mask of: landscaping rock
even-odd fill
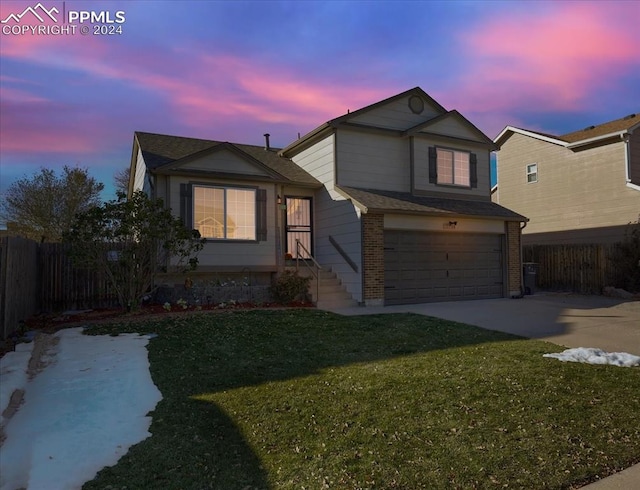
[[[603,288],[603,295],[605,296],[618,298],[625,299],[633,299],[634,295],[626,290],[609,286]]]

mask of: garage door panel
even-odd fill
[[[494,235],[386,230],[385,235],[385,304],[405,304],[422,302],[467,299],[496,298],[503,295],[503,277],[502,236]]]

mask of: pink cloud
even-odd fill
[[[194,50],[187,52],[176,50],[163,52],[163,63],[156,63],[158,46],[139,48],[133,52],[115,43],[90,37],[79,39],[74,35],[50,39],[26,36],[3,42],[2,56],[48,66],[71,69],[102,78],[118,80],[158,94],[173,108],[175,116],[188,126],[210,125],[221,117],[246,118],[267,123],[306,125],[310,129],[322,122],[345,113],[350,108],[354,109],[373,102],[392,93],[383,89],[364,89],[360,86],[345,84],[339,90],[320,80],[302,76],[285,66],[263,65],[249,58],[226,55],[212,55]]]
[[[640,16],[640,2],[611,3],[557,2],[535,12],[531,2],[529,11],[505,12],[482,24],[480,28],[462,36],[462,41],[469,55],[469,70],[465,73],[460,92],[466,108],[479,111],[540,104],[550,110],[575,110],[584,106],[595,91],[607,86],[617,76],[625,74],[640,62],[640,31],[635,24]]]
[[[0,129],[2,136],[0,143],[0,150],[3,155],[22,153],[88,153],[96,150],[97,146],[89,135],[95,135],[99,138],[100,132],[97,128],[97,122],[93,116],[86,116],[79,126],[78,120],[69,116],[70,109],[27,90],[2,86],[0,90],[0,98],[2,102],[2,112],[3,116],[0,120]]]
[[[19,124],[12,124],[11,126],[3,127],[2,131],[3,135],[1,147],[2,154],[19,153],[89,153],[96,150],[95,146],[83,135],[71,128],[60,126],[50,126],[39,128],[34,128],[33,125],[26,126]]]

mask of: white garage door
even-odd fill
[[[386,230],[385,235],[384,255],[385,265],[385,305],[457,300],[498,298],[503,296],[503,235]]]

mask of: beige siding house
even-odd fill
[[[496,145],[457,111],[447,111],[420,88],[415,88],[327,122],[281,150],[264,147],[137,132],[135,136],[131,164],[130,192],[141,189],[161,199],[208,240],[200,256],[198,274],[263,274],[267,279],[299,260],[318,270],[312,294],[318,305],[330,307],[348,304],[377,305],[520,296],[521,292],[520,230],[527,218],[491,201],[489,155]]]
[[[623,238],[627,224],[638,219],[640,212],[640,115],[633,114],[620,119],[560,136],[556,136],[508,126],[494,140],[499,149],[497,153],[498,185],[493,195],[494,201],[527,216],[531,220],[523,231],[523,244],[582,243],[613,243]]]

